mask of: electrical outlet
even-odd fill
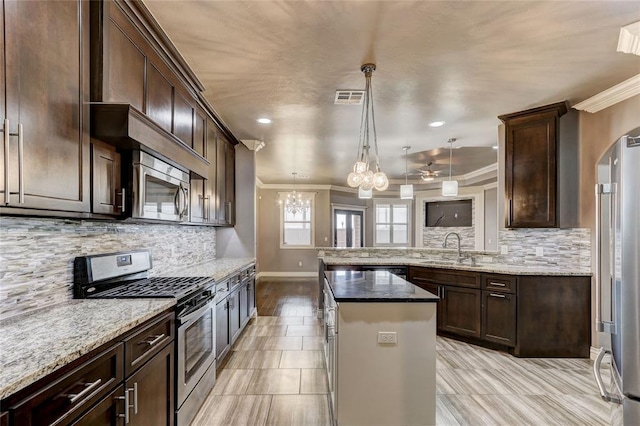
[[[383,344],[397,344],[397,333],[395,332],[378,332],[378,343]]]
[[[507,245],[503,245],[501,246],[500,247],[500,253],[503,254],[508,254],[508,247]]]
[[[208,244],[205,242],[203,242],[203,245],[202,250],[206,252],[208,248]]]
[[[170,255],[172,258],[175,257],[175,248],[174,246],[170,246]]]
[[[302,261],[299,261],[298,264],[299,267],[302,267],[303,263]]]
[[[369,252],[362,252],[360,255],[360,257],[369,257]]]
[[[324,239],[325,242],[328,242],[328,237],[325,236]]]
[[[544,252],[543,247],[536,247],[536,256],[544,256]]]

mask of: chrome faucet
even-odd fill
[[[462,263],[462,262],[464,258],[461,252],[461,240],[460,235],[456,232],[449,232],[445,235],[444,240],[442,246],[443,248],[447,248],[447,241],[449,237],[449,236],[453,235],[457,237],[458,243],[457,250],[458,248],[458,263]]]

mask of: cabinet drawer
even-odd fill
[[[122,343],[117,343],[96,356],[91,358],[52,383],[43,385],[37,393],[30,395],[10,408],[12,424],[21,425],[31,425],[68,424],[93,404],[105,396],[123,380],[123,361],[124,353]]]
[[[166,344],[174,339],[174,331],[175,327],[174,320],[174,313],[170,313],[161,317],[161,318],[145,327],[135,334],[125,339],[125,372],[126,376],[130,375],[163,348]]]
[[[413,283],[432,283],[452,285],[463,287],[476,288],[480,288],[481,281],[479,273],[467,271],[461,271],[429,268],[411,267],[409,270],[409,280]]]
[[[503,275],[483,275],[482,280],[482,289],[497,292],[515,293],[516,289],[517,277],[513,276]]]

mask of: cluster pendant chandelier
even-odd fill
[[[373,189],[380,191],[386,190],[389,186],[389,182],[385,173],[380,170],[378,149],[373,100],[373,95],[371,83],[371,77],[373,72],[376,68],[375,64],[363,64],[361,70],[365,75],[366,84],[363,103],[357,159],[353,167],[353,171],[348,175],[347,182],[350,187],[357,187],[359,190],[359,198],[371,198]],[[374,160],[370,158],[371,141],[373,145],[375,155]]]
[[[284,206],[285,212],[289,213],[295,216],[298,213],[300,213],[310,205],[310,200],[306,199],[305,201],[302,196],[302,195],[295,190],[297,172],[293,172],[293,191],[287,194],[284,200]]]

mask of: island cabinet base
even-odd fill
[[[334,423],[338,425],[435,425],[436,359],[436,303],[339,303],[337,311],[337,382],[335,400]],[[396,332],[397,343],[379,343],[380,332]]]

